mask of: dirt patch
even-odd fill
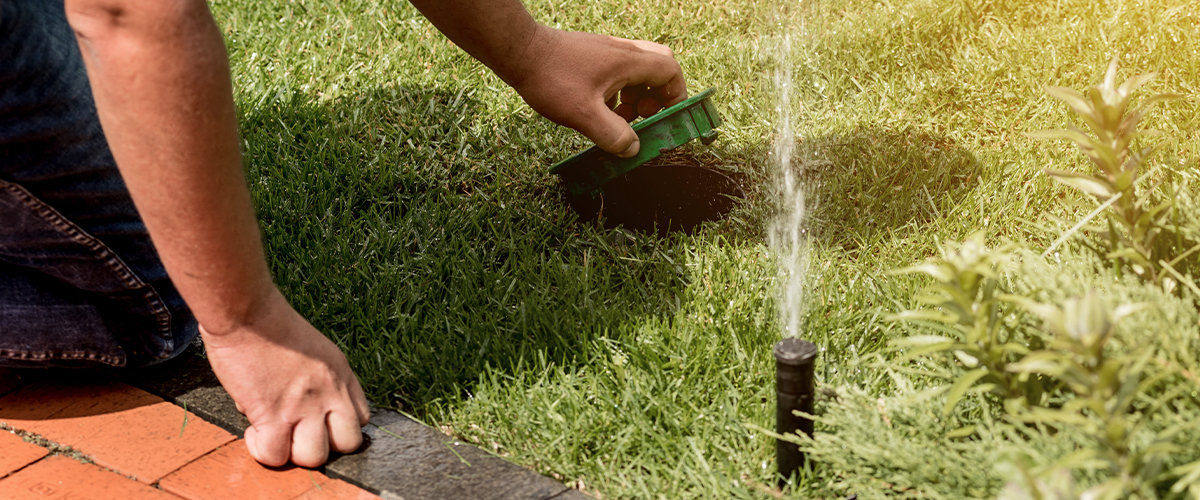
[[[601,191],[593,195],[567,195],[567,203],[586,221],[598,221],[608,228],[621,227],[662,236],[675,232],[692,233],[704,222],[721,219],[746,197],[746,175],[718,167],[719,158],[697,155],[688,148],[680,148],[665,153],[651,161],[604,184]]]

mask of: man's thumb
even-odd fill
[[[640,151],[640,142],[637,135],[626,121],[614,112],[606,107],[601,105],[592,108],[589,119],[585,119],[577,130],[594,142],[600,149],[623,158],[634,157]]]

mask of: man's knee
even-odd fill
[[[211,22],[211,15],[204,0],[158,0],[151,2],[136,0],[66,0],[65,5],[68,22],[81,40],[102,40],[112,36],[119,36],[129,34],[145,35],[171,36],[179,32],[180,27],[199,22]]]

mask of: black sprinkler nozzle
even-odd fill
[[[812,438],[814,429],[812,420],[808,417],[797,415],[796,410],[810,416],[813,412],[814,390],[814,363],[818,351],[815,344],[795,338],[787,338],[774,345],[773,352],[776,362],[777,403],[776,408],[776,432],[781,435],[788,433],[798,435],[802,433]],[[776,459],[781,485],[787,482],[806,461],[806,457],[796,444],[780,439],[776,439]]]

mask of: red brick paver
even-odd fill
[[[4,431],[0,431],[0,478],[42,458],[49,453],[47,449],[25,441],[17,435]]]
[[[319,488],[314,488],[297,498],[297,500],[380,500],[380,497],[373,494],[344,481],[331,479],[327,482],[321,483]]]
[[[291,499],[315,490],[322,490],[331,479],[315,471],[295,467],[267,468],[260,465],[250,456],[243,441],[240,440],[223,447],[170,475],[160,481],[160,488],[185,498],[196,500],[211,498],[266,499]],[[213,478],[226,478],[222,481],[214,481]]]
[[[31,384],[0,398],[0,423],[76,450],[96,463],[90,465],[62,455],[46,456],[49,450],[0,429],[0,499],[66,499],[85,498],[229,500],[234,499],[379,499],[375,495],[343,481],[332,479],[316,471],[293,467],[274,469],[263,467],[252,459],[241,440],[179,407],[143,391],[120,383],[84,384]]]
[[[0,399],[0,420],[10,426],[38,434],[60,444],[69,446],[91,457],[98,464],[121,472],[149,484],[235,438],[227,432],[166,401],[140,390],[119,384],[62,386],[33,384]]]
[[[153,499],[178,500],[174,496],[90,464],[86,464],[61,456],[53,456],[40,461],[0,481],[0,497],[7,500],[44,499]]]

